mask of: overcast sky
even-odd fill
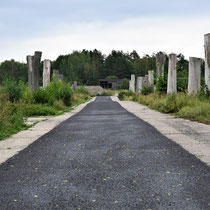
[[[164,51],[167,53],[183,53],[187,58],[191,56],[204,57],[203,42],[203,35],[210,32],[210,0],[176,0],[172,1],[168,0],[5,0],[1,0],[0,7],[0,62],[13,58],[19,61],[25,61],[26,55],[33,54],[35,50],[43,51],[43,59],[55,59],[61,54],[66,54],[70,53],[74,50],[79,50],[86,49],[91,50],[96,48],[107,55],[113,49],[127,51],[135,50],[141,55],[155,53],[159,51]]]

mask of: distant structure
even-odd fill
[[[116,85],[121,84],[122,80],[120,79],[101,79],[100,78],[99,83],[102,88],[108,89],[112,89],[115,88]]]

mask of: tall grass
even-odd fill
[[[138,102],[151,108],[152,109],[157,110],[163,113],[170,113],[178,117],[179,117],[208,124],[210,124],[210,100],[209,98],[202,95],[203,94],[197,95],[189,95],[185,93],[180,93],[169,95],[157,93],[153,93],[145,96],[146,95],[138,94],[133,94],[128,96],[125,94],[119,94],[120,98],[120,100],[130,100]]]
[[[70,88],[70,84],[63,84],[61,81],[57,82],[54,78],[51,83],[45,88],[41,88],[31,93],[27,85],[22,82],[17,82],[10,80],[5,80],[2,87],[0,87],[0,140],[5,138],[24,129],[28,128],[28,126],[24,124],[24,119],[31,116],[37,116],[58,115],[70,110],[72,105],[77,105],[81,103],[85,102],[91,98],[88,94],[88,90],[82,87],[74,91]]]

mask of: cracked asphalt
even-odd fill
[[[187,152],[180,146],[162,135],[153,127],[122,108],[117,102],[113,102],[109,97],[97,97],[95,101],[89,104],[80,112],[67,120],[29,146],[0,166],[0,210],[9,210],[57,209],[80,210],[86,209],[103,210],[109,210],[113,209],[126,210],[144,209],[149,210],[210,210],[210,168],[194,156]]]

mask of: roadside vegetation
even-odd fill
[[[88,93],[88,90],[83,87],[78,88],[77,90],[73,90],[70,88],[70,84],[64,84],[60,81],[57,81],[53,78],[51,83],[45,88],[41,88],[31,93],[27,85],[23,82],[17,82],[13,80],[5,80],[2,85],[0,89],[0,139],[1,140],[13,134],[30,127],[25,124],[25,118],[33,116],[54,116],[59,115],[71,110],[72,106],[76,106],[87,101],[91,98]]]
[[[184,92],[179,92],[176,94],[167,95],[166,93],[157,91],[153,92],[147,91],[151,88],[145,87],[140,94],[136,94],[131,91],[119,91],[119,100],[129,100],[134,101],[147,106],[152,109],[157,110],[163,113],[169,113],[175,116],[195,121],[201,122],[206,124],[210,124],[210,95],[209,91],[203,90],[197,95],[193,94],[188,94]]]

